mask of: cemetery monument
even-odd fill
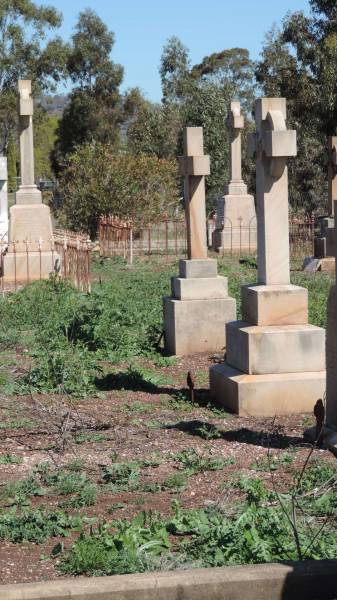
[[[213,234],[213,248],[219,252],[222,248],[227,249],[247,251],[252,251],[256,250],[256,218],[254,196],[247,194],[247,187],[242,178],[241,139],[241,132],[244,126],[244,118],[241,112],[240,102],[231,102],[227,122],[230,138],[230,165],[231,179],[226,190],[226,195],[221,198],[217,201],[217,209],[216,228]]]
[[[242,286],[242,321],[227,323],[227,351],[225,363],[210,368],[210,382],[211,394],[216,402],[241,415],[271,416],[294,413],[311,412],[318,398],[322,397],[325,387],[325,329],[308,324],[308,294],[306,289],[290,284],[288,189],[287,157],[296,156],[296,132],[286,128],[286,100],[282,98],[262,98],[255,102],[256,133],[250,138],[250,146],[256,157],[258,240],[258,285]]]
[[[9,251],[4,257],[4,280],[8,282],[13,281],[22,281],[46,278],[54,269],[54,264],[57,257],[53,249],[53,235],[50,208],[42,203],[42,195],[35,184],[34,175],[33,117],[33,100],[31,92],[31,80],[19,80],[18,85],[19,96],[18,101],[20,148],[20,162],[21,184],[16,194],[16,204],[10,208],[9,241]]]
[[[184,131],[184,146],[185,156],[179,158],[181,173],[184,177],[184,190],[187,233],[188,259],[179,261],[179,277],[173,277],[171,281],[172,296],[164,298],[165,349],[173,355],[186,355],[199,352],[220,351],[225,347],[225,324],[236,318],[236,301],[228,296],[228,278],[217,276],[217,260],[207,258],[205,187],[205,178],[210,172],[210,158],[203,153],[203,127],[187,127]]]

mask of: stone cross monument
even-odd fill
[[[53,270],[55,259],[52,225],[49,207],[42,203],[42,196],[34,181],[33,115],[33,99],[31,93],[31,80],[18,80],[18,108],[19,118],[21,185],[16,195],[16,204],[10,208],[9,242],[9,250],[4,258],[4,280],[10,282],[14,280],[23,282],[48,277]]]
[[[242,178],[241,137],[241,133],[244,126],[244,118],[241,112],[240,102],[234,101],[230,104],[227,120],[227,124],[230,142],[230,170],[231,178],[226,190],[226,195],[218,200],[217,205],[217,216],[216,229],[213,236],[213,245],[216,250],[223,248],[253,252],[256,248],[256,218],[254,200],[253,196],[247,194],[247,187]]]
[[[210,174],[210,156],[204,155],[203,146],[203,131],[202,127],[187,127],[184,131],[184,146],[185,156],[180,157],[180,172],[184,177],[184,189],[185,209],[187,229],[187,237],[188,259],[207,259],[206,218],[205,193],[205,176]]]
[[[42,195],[35,184],[34,177],[34,156],[33,133],[33,99],[31,93],[31,80],[19,80],[18,85],[18,91],[19,95],[18,99],[20,150],[20,164],[21,184],[16,195],[16,204],[27,204],[42,203]]]
[[[250,147],[256,158],[256,183],[258,226],[258,285],[242,286],[242,320],[227,324],[227,345],[226,364],[213,366],[210,371],[211,392],[214,399],[239,414],[270,416],[293,413],[310,412],[325,388],[325,333],[323,329],[308,324],[308,297],[306,289],[290,284],[287,157],[296,156],[296,132],[286,128],[286,101],[282,98],[262,98],[255,102],[256,132],[250,140]]]
[[[8,241],[8,198],[7,183],[8,179],[7,164],[7,158],[0,155],[0,249],[3,250],[3,243]]]
[[[194,353],[221,350],[225,345],[225,322],[235,319],[235,300],[228,297],[228,286],[227,279],[217,275],[217,260],[207,258],[205,183],[205,176],[210,173],[210,158],[203,154],[203,129],[199,127],[187,127],[184,131],[184,145],[185,155],[179,158],[180,171],[184,178],[185,188],[185,209],[187,228],[188,250],[188,259],[179,261],[179,277],[173,277],[171,283],[172,296],[164,298],[165,349],[169,352],[176,355],[185,355]]]
[[[241,112],[240,102],[235,101],[231,103],[227,119],[227,126],[229,131],[230,141],[230,169],[231,177],[229,185],[227,187],[227,194],[247,194],[247,187],[242,178],[241,138],[241,132],[244,127],[244,118]]]
[[[320,231],[320,235],[314,238],[314,250],[315,258],[320,259],[320,265],[321,270],[328,271],[334,273],[335,267],[335,261],[334,257],[336,244],[335,239],[334,208],[334,203],[337,198],[337,136],[330,136],[328,139],[328,192],[327,215],[318,219]]]

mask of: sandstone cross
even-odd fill
[[[205,176],[210,174],[210,157],[203,154],[203,127],[186,127],[184,130],[184,148],[185,156],[179,157],[180,167],[180,171],[185,179],[184,190],[187,233],[188,259],[207,259],[206,213],[205,196]]]
[[[296,156],[296,131],[286,129],[286,100],[282,98],[261,98],[256,101],[255,108],[256,133],[250,136],[250,152],[256,154],[256,188],[258,235],[258,283],[268,285],[286,285],[290,283],[289,238],[288,203],[288,175],[286,163],[287,157]]]
[[[241,114],[240,102],[234,100],[230,105],[230,110],[227,119],[227,125],[230,136],[230,170],[231,168],[230,182],[228,186],[228,194],[243,194],[247,193],[247,188],[242,178],[241,140],[241,132],[244,126],[244,118]]]
[[[18,80],[19,103],[19,123],[20,145],[20,160],[21,184],[16,195],[16,204],[33,204],[42,202],[42,195],[35,184],[34,177],[34,156],[33,133],[33,99],[31,93],[31,80]]]
[[[7,158],[0,155],[0,251],[1,249],[1,242],[7,241],[8,237],[8,199],[7,182],[8,178],[7,165]]]
[[[328,216],[334,216],[334,203],[337,198],[337,136],[332,136],[328,138],[329,163],[328,166]]]

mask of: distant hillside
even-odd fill
[[[49,114],[57,116],[61,116],[63,113],[65,107],[69,101],[69,95],[46,95],[41,98],[41,105],[46,109]]]

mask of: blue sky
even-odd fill
[[[158,70],[162,48],[168,38],[173,35],[177,35],[190,50],[192,63],[200,62],[205,55],[235,46],[248,48],[253,58],[258,58],[265,35],[273,24],[279,23],[288,11],[304,10],[309,13],[309,0],[284,0],[280,2],[273,0],[130,0],[96,0],[94,4],[84,0],[38,0],[39,4],[47,3],[54,6],[63,13],[64,21],[61,30],[62,37],[69,39],[79,12],[88,7],[94,9],[115,34],[116,41],[112,56],[113,60],[122,64],[126,70],[122,89],[139,86],[149,100],[159,101],[161,97],[160,81]]]

